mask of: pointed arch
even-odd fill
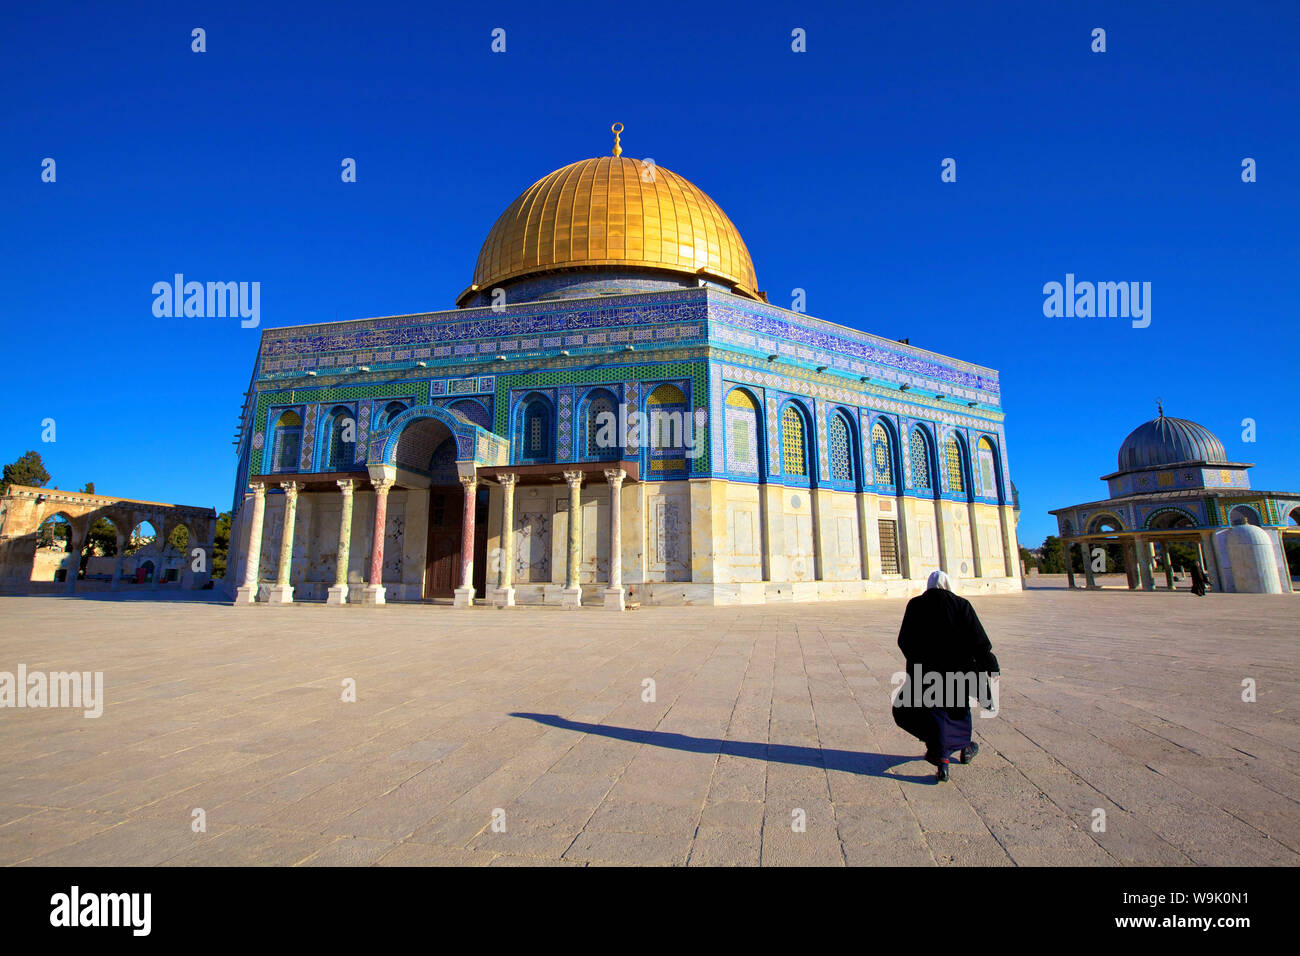
[[[954,430],[948,434],[945,444],[944,464],[947,490],[950,494],[959,495],[968,501],[972,498],[972,484],[969,468],[969,458],[964,435]]]
[[[356,441],[357,425],[355,411],[348,406],[340,405],[332,408],[326,420],[326,427],[322,430],[324,446],[322,457],[322,471],[344,471],[352,469],[356,456]]]
[[[996,440],[988,435],[982,435],[977,442],[976,451],[980,481],[980,497],[995,499],[1000,505],[1006,501],[1000,455]]]
[[[611,390],[602,387],[588,390],[583,396],[579,405],[579,429],[577,455],[579,459],[597,461],[618,459],[622,453],[622,437],[618,433],[618,400]]]
[[[391,426],[393,420],[399,415],[406,410],[407,406],[404,402],[397,400],[392,400],[385,405],[376,417],[372,427],[374,431],[384,430]]]
[[[876,417],[871,428],[872,483],[878,486],[898,487],[901,463],[897,434],[892,424],[886,417]]]
[[[786,402],[780,409],[778,421],[780,428],[779,435],[781,446],[781,472],[783,476],[808,479],[813,470],[808,439],[809,428],[806,413],[799,403],[792,400]]]
[[[857,428],[849,412],[841,406],[830,411],[827,427],[827,441],[828,471],[831,481],[857,486],[859,474],[859,458],[857,440]]]
[[[933,447],[930,433],[920,424],[913,426],[910,432],[909,447],[911,487],[916,491],[936,492],[935,472],[933,466]]]
[[[664,383],[655,387],[645,398],[646,446],[643,450],[645,458],[645,476],[649,479],[678,478],[687,476],[690,445],[694,440],[692,420],[685,393],[676,384]]]
[[[554,407],[549,397],[539,392],[533,392],[526,395],[516,407],[513,445],[516,463],[549,463],[553,458],[555,424]]]
[[[271,467],[270,472],[298,472],[302,447],[302,418],[298,410],[288,409],[280,413],[273,428]]]
[[[725,459],[727,471],[732,474],[764,480],[766,476],[766,468],[762,466],[766,459],[763,443],[764,433],[761,406],[756,397],[747,389],[737,385],[727,393],[724,405],[725,424]]]

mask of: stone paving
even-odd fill
[[[27,865],[555,865],[1156,865],[1300,863],[1297,656],[1300,597],[1039,590],[975,601],[1004,668],[999,717],[974,721],[982,754],[941,786],[889,714],[890,676],[902,667],[895,643],[902,600],[747,608],[645,608],[619,615],[597,609],[297,606],[236,608],[215,603],[0,597],[0,671],[102,670],[107,704],[98,720],[69,709],[0,709],[0,863]],[[1256,681],[1258,701],[1242,702],[1246,678]],[[344,679],[355,680],[356,702],[342,701]],[[193,830],[194,810],[204,810],[206,831]],[[1097,809],[1106,811],[1104,833],[1092,829]],[[654,680],[654,702],[642,701],[646,678]]]

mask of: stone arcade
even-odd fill
[[[722,210],[692,183],[664,167],[624,157],[616,143],[614,155],[576,162],[540,179],[507,208],[485,238],[472,282],[449,311],[264,330],[240,424],[229,585],[236,601],[362,603],[440,599],[622,608],[629,602],[727,604],[913,594],[932,570],[946,569],[965,591],[1008,591],[1022,586],[997,372],[773,306],[760,291],[745,242]],[[656,414],[693,423],[661,435],[653,424]],[[636,420],[651,428],[618,428],[614,444],[602,422]],[[871,318],[844,302],[845,317],[865,323]]]
[[[76,592],[80,590],[121,590],[135,587],[135,571],[150,590],[188,590],[205,588],[210,579],[217,517],[213,509],[122,498],[110,495],[14,485],[0,499],[0,591],[27,593]],[[104,557],[89,557],[83,578],[76,571],[86,547],[90,530],[101,518],[112,525],[116,554]],[[41,526],[52,519],[67,521],[69,540],[65,551],[39,547]],[[144,522],[153,526],[153,538],[132,554],[127,554],[132,532]],[[168,541],[178,525],[186,528],[186,553],[179,553]],[[56,581],[55,570],[64,572],[63,580]]]

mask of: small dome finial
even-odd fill
[[[1162,400],[1158,397],[1156,399],[1158,414],[1158,418],[1164,418]]]
[[[617,122],[610,127],[615,136],[615,141],[613,149],[613,155],[617,157],[621,156],[622,151],[620,141],[620,135],[624,128],[623,124]]]

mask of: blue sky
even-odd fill
[[[748,242],[762,288],[782,306],[802,287],[810,314],[1000,369],[1013,477],[1022,494],[1021,543],[1034,546],[1055,527],[1046,509],[1101,497],[1123,436],[1153,415],[1158,395],[1170,415],[1195,419],[1218,433],[1232,459],[1252,462],[1255,488],[1300,488],[1294,361],[1300,254],[1300,94],[1294,63],[1300,3],[569,4],[10,4],[0,36],[0,320],[10,412],[0,420],[0,459],[37,448],[58,486],[228,508],[235,466],[231,441],[259,336],[232,319],[155,319],[151,286],[179,271],[194,279],[260,281],[265,327],[452,308],[491,222],[519,191],[555,167],[610,150],[609,124],[623,121],[625,154],[649,158],[694,180],[726,210]],[[1044,318],[1042,286],[1070,272],[1082,280],[1152,282],[1152,325],[1137,330],[1125,319]],[[358,160],[358,183],[340,183],[342,157]],[[207,30],[207,53],[191,53],[191,28]],[[957,182],[940,183],[942,158],[957,159]],[[1107,52],[1090,52],[1092,28],[1107,30]],[[1257,160],[1258,182],[1241,182],[1242,158]],[[506,54],[489,51],[494,27],[506,29]],[[43,158],[57,160],[57,182],[40,182]],[[807,53],[791,52],[793,28],[807,30]],[[1257,422],[1257,442],[1242,443],[1242,418]],[[43,419],[56,420],[56,442],[41,443]]]

